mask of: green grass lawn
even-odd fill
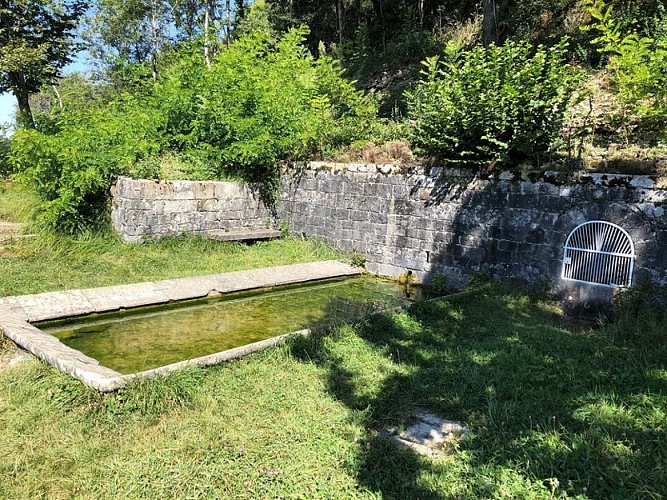
[[[237,242],[218,242],[201,238],[184,237],[130,245],[124,244],[114,235],[93,235],[77,240],[66,238],[41,235],[36,239],[18,240],[0,249],[0,296],[35,293],[49,291],[103,286],[211,274],[239,270],[341,258],[346,258],[320,242],[290,238],[256,243],[251,245]]]
[[[64,497],[101,498],[227,497],[334,498],[663,498],[667,493],[667,327],[649,314],[600,329],[574,332],[564,328],[554,305],[521,292],[494,289],[456,303],[422,303],[407,312],[385,314],[214,367],[182,371],[167,378],[145,381],[114,394],[101,396],[43,363],[33,362],[0,370],[0,498]],[[429,460],[393,447],[377,434],[386,425],[404,427],[413,408],[428,408],[447,418],[461,419],[472,431],[449,456]]]

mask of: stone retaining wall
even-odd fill
[[[578,224],[591,220],[604,220],[618,224],[629,232],[635,243],[637,255],[635,281],[649,278],[667,286],[667,218],[663,205],[667,197],[666,185],[661,180],[646,176],[607,175],[603,174],[519,173],[505,172],[492,176],[474,176],[458,170],[420,167],[404,170],[391,165],[327,164],[316,161],[297,173],[285,177],[278,214],[289,224],[289,231],[320,238],[345,251],[356,251],[366,256],[368,270],[395,278],[410,269],[423,283],[440,271],[449,284],[459,286],[475,273],[486,273],[495,278],[516,277],[531,281],[554,280],[560,276],[564,244],[568,235]]]
[[[112,226],[126,242],[139,242],[145,237],[156,239],[183,234],[205,234],[209,231],[239,229],[265,229],[273,226],[274,220],[271,213],[251,189],[242,184],[229,182],[166,181],[133,180],[129,178],[120,177],[112,188]]]
[[[666,180],[652,177],[604,174],[520,173],[504,172],[493,175],[476,176],[454,169],[417,167],[405,168],[388,165],[331,164],[312,162],[305,168],[284,173],[277,211],[278,219],[287,223],[291,233],[319,238],[346,252],[359,252],[366,257],[368,271],[396,278],[410,269],[420,282],[426,282],[437,272],[442,273],[450,286],[461,286],[472,274],[485,273],[497,279],[516,277],[530,281],[555,280],[560,276],[564,243],[568,235],[578,224],[591,220],[604,220],[618,224],[630,233],[636,247],[635,282],[649,278],[662,285],[667,285],[667,216],[663,205],[667,199]],[[121,178],[114,188],[112,220],[115,228],[126,241],[139,241],[143,236],[158,237],[187,233],[202,234],[209,230],[276,225],[269,212],[247,187],[229,183],[169,182],[137,181]]]

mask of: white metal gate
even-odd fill
[[[571,232],[566,241],[563,256],[561,279],[616,288],[631,285],[635,255],[633,242],[629,234],[619,226],[605,221],[589,221],[578,226]]]

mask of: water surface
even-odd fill
[[[403,301],[401,288],[395,283],[368,277],[355,277],[257,293],[233,296],[216,300],[195,301],[185,306],[172,306],[161,310],[147,309],[96,316],[41,326],[43,330],[59,338],[63,343],[96,359],[103,365],[124,374],[133,373],[184,360],[211,354],[297,330],[362,316],[377,308],[397,305]]]

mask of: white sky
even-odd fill
[[[13,122],[13,118],[16,105],[16,100],[12,93],[7,93],[0,95],[0,125],[7,124],[10,122]]]

